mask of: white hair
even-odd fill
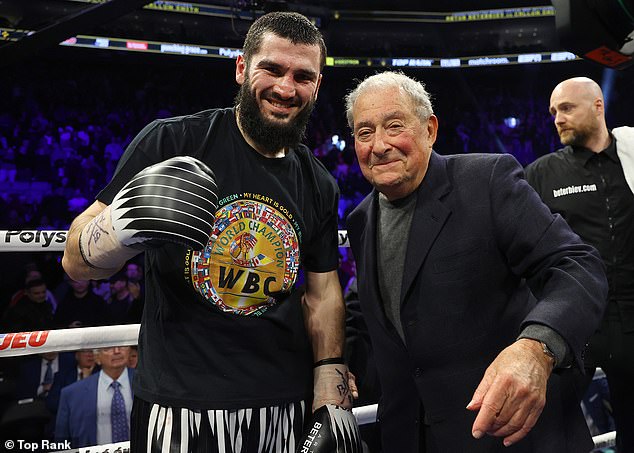
[[[354,104],[360,95],[369,90],[382,89],[396,87],[402,90],[407,94],[414,104],[415,112],[421,121],[426,121],[433,113],[433,109],[430,95],[425,88],[425,85],[421,82],[413,79],[401,72],[385,71],[368,77],[361,82],[349,93],[345,96],[346,114],[349,127],[353,129],[354,124],[353,113]]]

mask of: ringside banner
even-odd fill
[[[30,251],[63,251],[65,244],[67,235],[67,231],[63,231],[51,230],[47,231],[39,230],[0,230],[0,251],[9,252],[14,252],[19,251],[23,252]]]
[[[81,349],[90,349],[106,347],[137,345],[140,324],[131,324],[129,325],[122,325],[65,329],[58,330],[8,333],[0,333],[0,357],[19,356],[58,351],[75,351]]]
[[[62,252],[64,249],[68,231],[54,230],[0,230],[0,252],[32,252],[36,251],[49,252]],[[348,236],[346,230],[338,230],[338,245],[341,247],[349,247]]]

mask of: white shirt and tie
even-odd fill
[[[40,384],[37,390],[37,395],[46,395],[51,385],[53,381],[54,376],[59,370],[59,356],[57,356],[52,360],[50,361],[44,358],[41,359],[40,376]],[[47,379],[47,370],[49,367],[49,362],[51,370],[49,374],[50,381],[46,383]],[[49,388],[46,390],[43,388],[45,383],[49,384]]]
[[[101,445],[112,443],[112,425],[111,414],[112,402],[114,394],[113,379],[101,370],[99,376],[97,392],[97,444]],[[130,423],[130,415],[133,399],[131,385],[127,368],[122,373],[117,380],[125,404],[126,414],[126,419],[128,427]]]

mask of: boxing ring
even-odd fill
[[[0,333],[0,358],[31,355],[49,352],[59,352],[108,347],[137,345],[140,326],[139,324],[36,331],[28,332]],[[68,231],[58,230],[0,230],[0,252],[63,252]],[[130,453],[129,441],[113,444],[87,447],[71,450],[83,453]],[[377,404],[353,408],[353,413],[359,425],[376,423]],[[595,445],[593,452],[616,445],[616,432],[611,432],[592,437]],[[339,247],[349,247],[347,231],[341,229],[338,233]]]

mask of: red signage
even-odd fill
[[[609,67],[615,67],[619,66],[624,63],[632,60],[632,57],[627,56],[609,48],[603,46],[589,52],[585,54],[585,57],[592,60]]]
[[[0,336],[1,343],[0,344],[0,350],[4,350],[8,348],[17,349],[26,348],[27,344],[32,347],[38,347],[44,345],[50,331],[34,331],[32,332],[25,332],[4,334],[4,336]]]

